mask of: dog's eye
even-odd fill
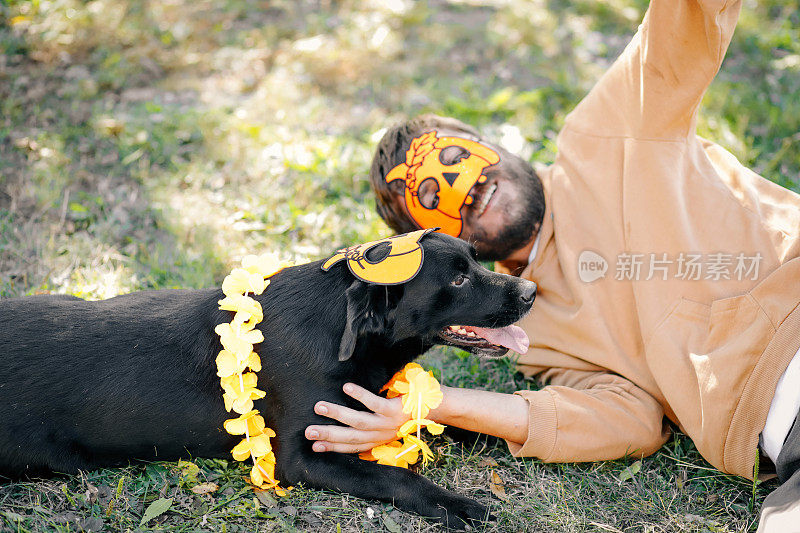
[[[462,286],[468,279],[465,275],[461,274],[459,274],[451,283],[452,285],[457,286]]]

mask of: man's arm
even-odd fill
[[[529,431],[529,409],[527,401],[521,396],[481,390],[446,387],[442,386],[443,400],[439,407],[431,411],[430,416],[434,421],[468,430],[492,435],[520,445],[526,441]]]
[[[664,423],[664,410],[655,398],[625,378],[609,372],[551,368],[540,376],[550,384],[538,391],[520,391],[516,393],[529,402],[529,433],[525,442],[520,446],[507,442],[514,456],[535,456],[546,462],[580,462],[618,459],[627,455],[646,456],[655,452],[667,439],[669,431]]]
[[[648,394],[620,376],[603,372],[592,372],[562,369],[550,369],[545,377],[555,383],[538,391],[520,391],[515,394],[504,394],[478,390],[442,387],[443,403],[428,416],[440,423],[496,436],[506,440],[514,456],[534,456],[548,462],[587,461],[615,459],[628,455],[646,456],[657,450],[667,438],[668,433],[662,424],[663,411],[657,401]],[[346,384],[345,392],[365,405],[371,411],[356,411],[340,405],[320,401],[315,408],[316,413],[338,420],[346,426],[320,425],[308,426],[305,437],[316,441],[313,446],[314,451],[360,452],[396,438],[395,431],[409,417],[403,413],[399,398],[385,399],[353,384]]]
[[[345,384],[345,393],[367,406],[372,412],[356,411],[343,406],[320,401],[314,408],[317,413],[337,420],[347,426],[309,426],[306,430],[306,438],[317,441],[313,446],[314,451],[331,451],[349,453],[365,451],[377,445],[396,439],[396,430],[410,417],[402,412],[402,405],[399,398],[388,399],[377,396],[355,384]],[[500,437],[519,446],[527,440],[529,408],[525,399],[520,396],[479,390],[447,387],[442,386],[443,400],[440,406],[430,412],[428,418],[440,423]]]
[[[652,0],[639,30],[625,50],[587,96],[567,118],[566,126],[577,132],[591,135],[631,137],[641,139],[679,139],[694,134],[696,113],[704,93],[718,71],[733,34],[741,7],[741,0]]]

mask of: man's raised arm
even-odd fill
[[[697,110],[704,93],[718,71],[733,34],[741,7],[741,0],[653,0],[637,33],[621,55],[588,95],[567,118],[565,126],[583,134],[665,140],[683,138],[694,134]]]

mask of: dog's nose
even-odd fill
[[[520,297],[524,304],[530,304],[534,301],[536,294],[537,290],[537,286],[535,282],[526,281],[523,287]]]

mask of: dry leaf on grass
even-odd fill
[[[209,494],[217,491],[219,487],[216,483],[210,482],[207,482],[196,485],[190,489],[193,493],[198,495]]]
[[[90,504],[97,502],[99,491],[97,487],[87,482],[87,489],[85,493],[86,500]]]
[[[492,470],[491,475],[489,486],[490,486],[490,491],[498,498],[505,501],[508,497],[505,490],[504,482],[496,471]]]
[[[478,466],[481,467],[497,467],[498,465],[497,461],[494,459],[490,457],[481,457],[478,462]]]

